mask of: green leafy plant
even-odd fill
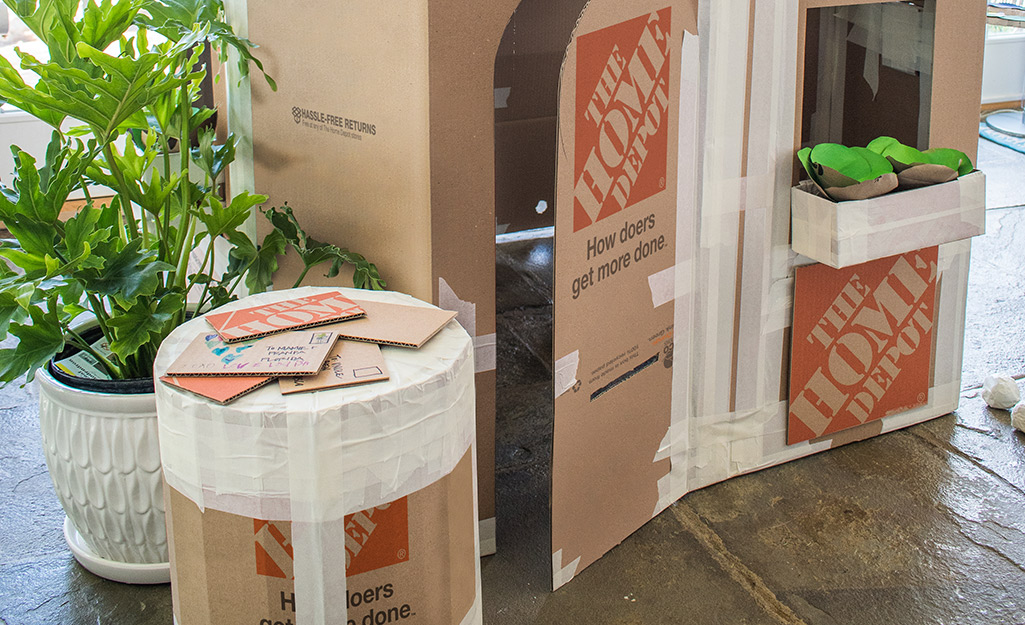
[[[21,66],[39,76],[35,85],[28,85],[9,62],[0,57],[0,101],[6,101],[54,127],[43,162],[12,145],[16,166],[12,184],[0,187],[0,218],[15,239],[0,242],[0,304],[0,340],[9,333],[19,338],[16,347],[0,350],[0,383],[6,384],[27,373],[29,377],[69,344],[92,354],[111,379],[149,377],[160,342],[193,311],[201,313],[235,299],[243,284],[252,293],[268,288],[279,256],[293,245],[308,269],[323,262],[331,262],[328,275],[335,276],[345,262],[354,265],[357,286],[383,288],[375,266],[359,255],[307,237],[288,208],[267,210],[273,229],[259,244],[244,232],[244,223],[267,196],[245,192],[223,199],[220,182],[235,155],[234,137],[217,146],[213,129],[207,128],[214,111],[196,105],[207,69],[198,62],[207,46],[226,59],[229,49],[236,52],[243,77],[252,63],[263,72],[249,41],[235,35],[224,20],[221,0],[2,0],[48,47],[50,57],[46,62],[18,50]],[[76,330],[76,319],[87,312],[93,314],[113,353],[98,354]],[[226,270],[215,271],[214,242],[221,237],[231,245]],[[85,194],[84,207],[70,219],[60,217],[70,195],[77,191]],[[205,250],[198,270],[188,268],[192,250]],[[103,201],[90,196],[97,185],[111,189]],[[186,302],[190,293],[198,294],[198,301]]]

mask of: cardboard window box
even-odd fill
[[[985,175],[980,171],[975,171],[950,182],[922,188],[888,194],[867,200],[836,202],[824,197],[811,181],[804,181],[792,189],[792,249],[798,253],[835,268],[841,268],[918,249],[980,235],[985,232]]]

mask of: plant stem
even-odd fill
[[[134,237],[139,237],[139,231],[132,210],[131,195],[123,174],[120,170],[115,161],[113,152],[110,141],[103,144],[104,154],[107,160],[108,167],[115,178],[119,187],[118,191],[122,198],[121,205],[121,212],[125,222],[125,226],[130,228],[130,234]]]
[[[313,266],[307,264],[291,288],[296,288],[300,286],[305,277],[308,272]]]

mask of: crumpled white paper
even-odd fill
[[[1008,375],[1000,374],[992,374],[987,376],[984,382],[982,394],[983,399],[992,408],[1008,410],[1020,401],[1020,392],[1016,381]]]
[[[1011,423],[1014,428],[1025,433],[1025,404],[1017,404],[1011,414]]]

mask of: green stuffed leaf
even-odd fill
[[[974,168],[970,158],[964,153],[958,150],[950,148],[935,148],[924,151],[924,154],[929,158],[931,163],[936,164],[943,165],[952,169],[956,170],[959,176],[965,175],[972,172]]]
[[[877,196],[896,188],[897,180],[887,159],[869,149],[858,147],[851,148],[830,142],[817,145],[810,149],[806,148],[798,152],[798,157],[813,180],[828,196],[837,201],[868,198]]]
[[[867,149],[872,151],[886,158],[891,164],[894,171],[898,173],[912,166],[933,162],[924,153],[912,147],[906,145],[891,137],[882,136],[875,139],[868,144]]]
[[[892,167],[886,159],[871,151],[864,148],[852,148],[832,143],[823,143],[813,147],[808,158],[818,172],[822,184],[826,187],[846,187],[857,183],[875,179],[892,171]]]

